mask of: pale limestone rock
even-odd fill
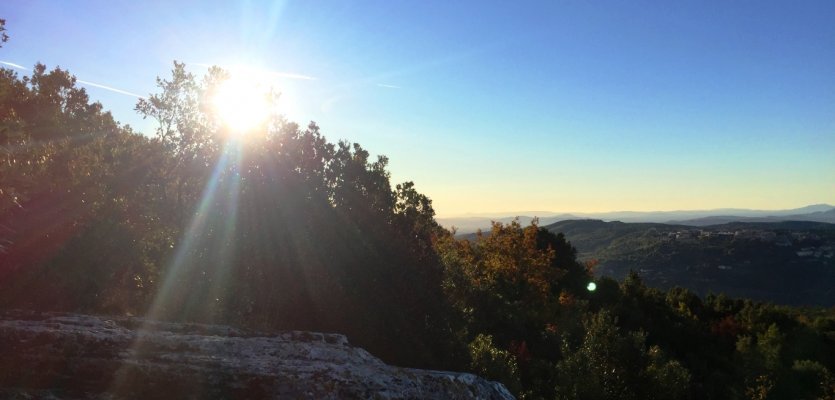
[[[387,365],[361,348],[351,347],[344,335],[298,331],[267,335],[235,329],[227,326],[151,321],[138,318],[106,317],[72,314],[45,314],[17,311],[0,315],[0,397],[16,399],[145,398],[230,398],[234,399],[285,398],[332,399],[343,398],[368,399],[513,399],[512,395],[499,383],[488,381],[471,374],[402,368]]]

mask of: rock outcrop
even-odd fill
[[[343,335],[295,331],[276,334],[261,334],[218,325],[168,323],[128,317],[103,317],[73,314],[50,314],[17,311],[0,314],[0,398],[34,398],[71,399],[163,398],[190,399],[216,398],[247,399],[269,398],[448,399],[509,399],[513,398],[503,385],[470,374],[402,368],[387,365],[361,348],[351,347]]]

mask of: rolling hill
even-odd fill
[[[835,306],[835,293],[830,282],[835,282],[835,224],[806,221],[764,222],[738,222],[695,228],[691,226],[669,224],[608,222],[597,220],[568,220],[544,226],[550,231],[563,234],[577,249],[581,259],[599,261],[596,273],[621,279],[631,270],[638,272],[649,285],[665,289],[675,286],[685,287],[703,295],[712,292],[783,304]]]

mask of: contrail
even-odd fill
[[[393,89],[401,89],[401,87],[400,86],[385,84],[378,83],[376,86]]]
[[[117,93],[135,97],[138,98],[144,98],[144,96],[123,90],[100,84],[92,82],[79,79],[75,79],[81,84],[90,86],[110,91]]]
[[[77,82],[81,84],[98,88],[110,91],[117,93],[135,97],[140,98],[144,98],[144,96],[123,90],[116,88],[80,79],[76,79]],[[18,64],[5,61],[0,61],[0,64],[23,70],[27,70],[27,68],[22,66]]]
[[[251,70],[245,67],[243,69],[248,72],[254,72],[273,77],[282,78],[301,80],[316,80],[318,78],[307,75],[287,72],[255,69]],[[208,68],[216,66],[228,71],[233,72],[242,69],[235,66],[227,66],[214,64],[200,63],[191,63],[191,65]]]
[[[305,75],[299,74],[290,73],[282,72],[270,72],[273,76],[291,79],[304,80],[317,80],[317,78]]]
[[[4,61],[0,61],[0,64],[23,70],[27,70],[27,68],[22,66],[18,64],[13,63]]]

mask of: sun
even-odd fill
[[[269,88],[265,85],[253,80],[244,79],[236,77],[232,77],[220,83],[214,92],[211,98],[215,113],[226,127],[232,137],[242,137],[264,125],[271,113],[272,104],[269,94]]]

